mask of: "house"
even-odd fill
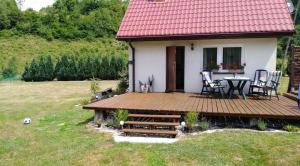
[[[163,0],[131,0],[117,34],[117,39],[129,43],[129,88],[131,92],[87,105],[83,108],[95,110],[95,119],[103,116],[118,109],[125,109],[129,111],[129,121],[125,122],[126,128],[122,130],[126,133],[159,134],[176,135],[175,127],[180,123],[187,112],[196,112],[203,116],[249,118],[300,119],[300,113],[297,109],[297,103],[280,95],[280,100],[263,100],[217,99],[204,97],[200,95],[202,84],[200,72],[204,70],[213,70],[213,79],[222,79],[226,76],[232,76],[233,72],[238,73],[238,75],[253,78],[256,69],[276,70],[277,38],[281,36],[290,36],[296,31],[287,5],[286,0]],[[152,75],[154,79],[153,86],[153,93],[138,93],[140,89],[139,82],[146,82]],[[234,65],[235,71],[231,70]]]
[[[200,92],[202,87],[200,72],[207,69],[215,69],[220,68],[214,72],[214,78],[221,79],[232,72],[227,70],[229,65],[236,65],[243,69],[238,71],[240,75],[247,76],[252,78],[256,69],[265,69],[271,71],[276,71],[277,38],[281,36],[292,35],[295,31],[286,0],[252,0],[250,1],[242,0],[143,0],[131,0],[118,32],[116,39],[128,42],[130,46],[129,51],[129,61],[130,91],[139,91],[139,81],[146,82],[148,77],[153,75],[155,80],[153,86],[155,92],[175,91],[194,92]]]

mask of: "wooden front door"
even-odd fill
[[[171,92],[176,91],[176,47],[167,47],[166,54],[166,77],[167,75],[166,82],[166,92]]]

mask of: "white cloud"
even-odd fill
[[[22,10],[25,10],[31,8],[37,11],[39,11],[41,8],[49,6],[53,4],[55,0],[24,0],[22,7]]]

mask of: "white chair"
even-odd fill
[[[226,97],[225,96],[225,92],[224,89],[225,87],[219,82],[221,81],[216,81],[214,82],[211,80],[210,73],[206,71],[202,72],[201,73],[204,81],[207,85],[203,85],[205,86],[209,85],[208,86],[209,89],[208,94],[211,95],[217,93],[221,94],[222,98]]]

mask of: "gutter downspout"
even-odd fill
[[[129,40],[129,45],[132,51],[132,60],[128,61],[130,62],[128,63],[132,65],[132,91],[135,92],[135,49],[130,41]]]

